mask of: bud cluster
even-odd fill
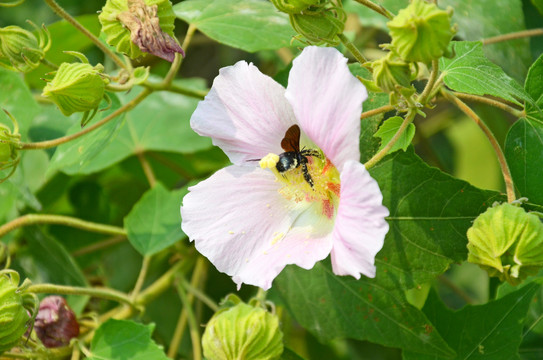
[[[39,29],[35,24],[29,22],[37,31],[38,37],[29,31],[17,26],[8,26],[0,29],[0,66],[15,71],[19,71],[25,73],[34,69],[38,66],[50,47],[51,41],[49,34],[46,28]]]
[[[543,224],[538,216],[528,213],[520,206],[505,203],[488,209],[476,218],[472,227],[467,231],[468,241],[468,261],[474,263],[487,270],[490,276],[498,277],[503,281],[516,285],[528,276],[536,273],[543,268]]]

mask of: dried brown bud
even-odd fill
[[[176,53],[180,53],[184,57],[184,51],[173,37],[162,31],[158,14],[158,5],[147,6],[143,0],[127,0],[129,10],[118,14],[118,18],[123,25],[129,29],[131,41],[139,47],[141,51],[150,53],[168,61],[173,62]]]
[[[38,337],[46,347],[50,348],[68,345],[71,339],[79,335],[79,326],[75,314],[68,305],[63,297],[57,296],[48,296],[41,301],[38,313],[35,320],[34,328]]]

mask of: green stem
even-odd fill
[[[172,82],[180,68],[183,60],[183,57],[178,53],[177,53],[168,73],[162,82],[162,84],[168,87]],[[191,41],[194,34],[197,29],[194,24],[190,24],[187,30],[186,35],[181,47],[186,51]]]
[[[416,110],[410,109],[396,133],[383,149],[376,154],[369,160],[364,164],[367,170],[369,169],[377,164],[382,158],[386,156],[388,152],[400,138],[403,133],[407,128],[408,126],[413,120],[416,114]]]
[[[156,184],[157,180],[153,170],[150,164],[147,160],[143,152],[139,150],[136,154],[141,165],[148,182],[151,188],[153,188]]]
[[[122,235],[118,236],[114,236],[103,241],[97,242],[85,247],[80,248],[72,252],[71,255],[74,257],[85,255],[94,252],[120,243],[126,241],[126,236]]]
[[[473,110],[450,92],[442,88],[441,92],[444,97],[455,105],[478,125],[486,136],[494,150],[500,165],[506,188],[507,198],[509,203],[513,202],[516,198],[512,176],[503,152],[497,140],[489,128]]]
[[[61,7],[57,4],[55,0],[45,0],[46,4],[58,15],[74,26],[77,30],[87,37],[99,48],[108,56],[120,67],[126,69],[127,67],[125,63],[93,34],[68,13]]]
[[[6,352],[2,353],[2,357],[8,358],[21,359],[45,359],[49,360],[58,358],[59,359],[63,359],[70,355],[72,351],[72,348],[68,346],[64,347],[56,348],[49,348],[44,351],[36,352],[20,353],[16,353]]]
[[[135,301],[143,286],[144,281],[150,264],[151,258],[151,256],[147,255],[143,257],[142,266],[135,285],[133,290],[131,294],[131,301]]]
[[[429,79],[425,87],[418,100],[422,105],[426,105],[426,104],[430,98],[430,96],[432,93],[438,77],[439,69],[439,61],[437,60],[433,60],[432,63],[432,68]]]
[[[525,111],[516,109],[500,101],[493,99],[488,98],[481,96],[462,93],[456,92],[452,92],[456,97],[464,100],[473,101],[489,105],[510,113],[517,119],[525,116]]]
[[[55,64],[44,58],[40,60],[42,61],[41,62],[45,65],[52,69],[56,70],[60,67],[59,66]]]
[[[181,341],[183,337],[184,331],[187,321],[187,313],[183,308],[181,310],[168,351],[167,356],[173,359],[176,357],[178,349],[181,344]],[[198,257],[192,276],[190,284],[192,287],[196,287],[200,283],[203,276],[205,272],[206,266],[205,261],[202,257]],[[193,293],[188,295],[189,304],[190,302],[191,306],[194,298]]]
[[[22,150],[46,149],[58,146],[60,145],[78,138],[98,128],[125,112],[129,111],[136,106],[150,94],[153,90],[145,89],[133,99],[100,121],[73,134],[64,136],[56,139],[46,141],[31,143],[21,143],[20,145]]]
[[[368,61],[354,45],[351,41],[349,41],[347,37],[343,34],[338,34],[337,36],[341,42],[351,53],[360,64],[363,64]]]
[[[388,18],[389,19],[391,19],[395,16],[385,8],[383,6],[376,4],[369,0],[354,0],[361,4],[378,13]]]
[[[390,105],[385,105],[378,108],[364,112],[361,114],[360,119],[365,119],[370,117],[376,115],[390,111],[394,110],[395,109],[394,106]]]
[[[50,284],[32,284],[24,291],[39,294],[37,293],[68,295],[74,295],[89,296],[109,300],[115,301],[129,305],[134,307],[134,304],[126,294],[109,288],[90,288],[69,286]]]
[[[94,223],[71,217],[59,215],[35,214],[27,214],[13,220],[1,226],[0,227],[0,238],[11,231],[23,226],[38,224],[55,224],[68,226],[88,231],[111,235],[119,235],[126,236],[126,232],[123,228],[107,225]]]
[[[214,300],[209,297],[203,292],[197,288],[192,285],[184,279],[183,278],[182,283],[182,284],[190,294],[194,295],[194,296],[205,304],[212,310],[215,312],[219,310],[219,306],[216,304]]]
[[[183,304],[183,311],[186,311],[190,331],[190,335],[192,344],[193,358],[195,360],[201,360],[202,358],[200,336],[199,332],[199,328],[193,311],[192,306],[182,285],[178,285],[177,290],[180,298]]]
[[[207,91],[197,90],[185,88],[178,85],[174,84],[167,86],[160,84],[148,82],[146,81],[143,85],[147,88],[156,91],[168,91],[184,95],[202,100],[204,99],[207,94]]]
[[[505,41],[522,38],[528,37],[539,36],[543,36],[543,28],[536,28],[538,29],[533,29],[516,32],[500,35],[493,37],[485,39],[482,41],[484,45],[487,45]]]

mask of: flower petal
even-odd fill
[[[331,252],[332,267],[335,274],[342,275],[350,275],[358,279],[361,273],[369,277],[375,277],[374,257],[383,246],[385,236],[389,229],[385,217],[389,215],[388,209],[382,205],[382,195],[377,183],[370,175],[362,164],[354,161],[350,161],[345,164],[340,176],[341,182],[340,202],[338,208],[333,235],[333,248]]]
[[[271,172],[257,168],[240,167],[235,165],[220,170],[208,179],[189,189],[189,193],[184,198],[181,210],[183,231],[195,242],[197,250],[209,259],[220,271],[232,276],[237,284],[245,283],[269,288],[272,281],[286,264],[295,263],[303,267],[310,267],[317,261],[327,256],[332,246],[331,234],[332,224],[316,226],[305,214],[310,205],[304,202],[298,203],[287,201],[277,190],[281,187]],[[308,244],[307,234],[313,237],[328,237],[327,245],[322,245],[325,241],[311,239]]]
[[[334,48],[322,48],[311,46],[305,48],[300,56],[295,59],[289,77],[287,90],[285,95],[291,104],[299,124],[305,133],[325,154],[340,171],[346,161],[351,160],[359,161],[360,116],[362,111],[362,103],[367,97],[367,92],[365,88],[350,72],[347,66],[347,59]]]
[[[269,248],[255,255],[239,273],[233,277],[233,281],[237,283],[239,288],[242,283],[251,284],[262,288],[266,290],[270,288],[273,280],[283,269],[286,265],[294,264],[305,269],[310,269],[314,266],[316,262],[322,260],[327,257],[332,248],[332,231],[318,231],[315,233],[314,223],[319,220],[315,218],[313,209],[306,209],[294,223],[288,231],[288,233],[281,239],[281,233],[277,234],[278,240],[269,244]],[[309,221],[312,225],[303,225]],[[321,230],[327,229],[326,224]]]
[[[278,154],[283,152],[280,145],[287,129],[296,121],[290,105],[284,96],[285,89],[269,77],[263,74],[253,65],[240,61],[234,65],[221,69],[204,101],[200,102],[191,119],[191,126],[198,134],[211,137],[214,145],[219,146],[228,156],[233,164],[240,165],[247,165],[246,161],[261,158],[271,152]]]

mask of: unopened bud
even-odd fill
[[[218,311],[210,320],[206,327],[202,340],[204,355],[208,360],[233,360],[237,359],[254,360],[271,360],[279,357],[283,353],[282,333],[279,327],[279,321],[276,315],[270,313],[262,308],[240,303]]]
[[[308,14],[290,14],[289,17],[291,24],[296,32],[305,37],[310,42],[314,44],[323,44],[336,45],[340,42],[336,36],[343,33],[346,19],[346,14],[341,7],[334,7],[336,8],[326,9]]]
[[[24,72],[28,72],[36,68],[45,56],[45,52],[50,48],[50,37],[44,26],[43,30],[41,30],[31,23],[38,31],[38,37],[29,31],[17,26],[8,26],[0,29],[0,66],[16,71]]]
[[[27,310],[28,305],[37,306],[34,296],[21,292],[18,286],[19,281],[19,277],[18,273],[12,270],[2,270],[0,273],[0,354],[16,346],[19,341],[23,336],[27,328],[27,324],[31,318]]]
[[[329,0],[270,0],[278,10],[290,14],[298,14],[303,12],[313,6],[321,6],[327,3]]]
[[[34,329],[38,337],[44,345],[49,348],[58,347],[68,345],[71,339],[79,336],[79,326],[75,314],[68,305],[63,297],[57,296],[48,296],[41,301],[38,313],[35,320]]]
[[[93,66],[87,63],[62,63],[51,81],[47,83],[43,90],[42,96],[50,98],[58,107],[64,115],[68,116],[76,112],[84,112],[97,109],[104,95],[105,87],[109,80],[103,75],[103,66],[100,64]]]
[[[398,86],[407,88],[411,86],[411,72],[410,65],[390,52],[389,52],[387,56],[373,62],[372,61],[373,74],[373,78],[376,85],[385,92],[391,92],[396,91],[396,87]]]
[[[116,47],[117,51],[126,54],[131,58],[136,58],[146,53],[150,53],[171,62],[175,59],[175,53],[179,53],[184,56],[183,50],[175,39],[173,33],[175,16],[171,2],[167,0],[108,0],[99,17],[100,22],[108,44]]]
[[[518,284],[528,276],[536,273],[543,268],[543,225],[538,216],[528,213],[521,207],[505,203],[488,209],[476,218],[472,227],[467,231],[468,241],[468,261],[477,264],[486,269],[490,276],[495,276],[514,285]]]
[[[451,26],[451,21],[452,11],[446,11],[439,9],[434,3],[430,4],[423,0],[413,0],[407,8],[400,10],[397,16],[387,23],[392,39],[391,45],[404,61],[428,63],[443,56],[447,49],[449,43],[455,32]]]

